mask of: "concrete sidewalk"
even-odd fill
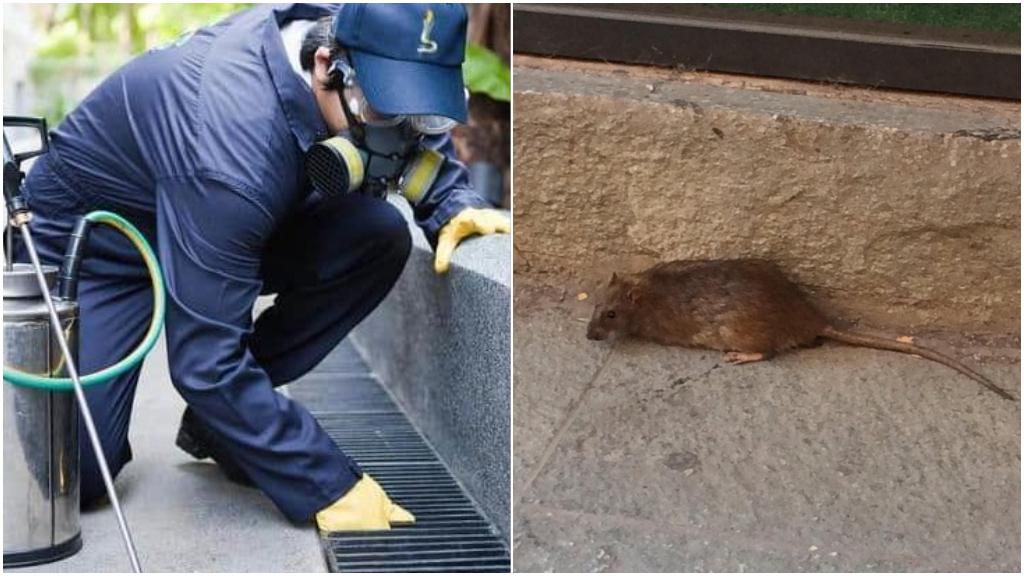
[[[166,350],[162,342],[148,357],[140,380],[134,407],[131,432],[134,460],[127,465],[115,482],[145,572],[326,572],[326,565],[313,524],[299,526],[289,523],[260,491],[230,483],[210,460],[197,462],[173,445],[184,403],[170,382],[166,362]],[[131,569],[112,509],[107,505],[81,515],[83,549],[74,556],[59,562],[21,570],[36,572],[127,572]]]
[[[943,366],[911,356],[831,344],[779,356],[773,361],[736,367],[722,363],[720,354],[630,342],[590,342],[583,337],[592,304],[543,292],[528,292],[528,278],[517,277],[515,289],[515,524],[514,551],[516,571],[1013,571],[1020,570],[1020,405],[1006,401]],[[992,361],[964,359],[1019,396],[1020,368],[1016,350],[988,350]]]

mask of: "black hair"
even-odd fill
[[[319,19],[307,32],[301,44],[299,59],[301,68],[305,71],[313,71],[316,51],[323,46],[330,49],[332,59],[341,52],[342,47],[335,39],[333,33],[333,16],[326,16]]]

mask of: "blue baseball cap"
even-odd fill
[[[465,49],[467,17],[465,6],[459,4],[344,4],[334,19],[334,38],[348,51],[360,87],[373,108],[384,114],[439,115],[463,122],[468,119],[462,71]]]

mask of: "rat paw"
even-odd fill
[[[762,361],[766,358],[764,353],[756,353],[738,352],[734,351],[732,352],[727,352],[724,356],[724,360],[732,364],[742,364]]]

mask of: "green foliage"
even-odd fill
[[[202,3],[192,4],[170,3],[150,3],[140,9],[140,23],[147,32],[147,37],[151,41],[150,45],[162,44],[176,38],[185,32],[213,23],[232,13],[247,8],[253,4],[247,3]]]
[[[45,117],[50,125],[53,126],[55,121],[58,121],[64,118],[70,110],[63,94],[56,92],[52,97],[38,102],[34,115]]]
[[[1003,32],[1020,33],[1020,4],[895,4],[719,4],[715,6],[767,12],[777,14],[798,14],[802,15],[844,18],[848,19],[923,25],[950,28],[968,28]]]
[[[140,4],[98,3],[94,4],[59,4],[54,6],[46,37],[37,54],[42,57],[75,57],[99,55],[124,60],[150,47],[171,40],[185,31],[212,23],[226,15],[251,5],[242,3],[167,4],[158,3]]]
[[[497,101],[509,102],[511,97],[511,76],[509,66],[503,62],[499,56],[492,51],[476,43],[467,43],[465,61],[463,65],[463,74],[466,87],[473,93],[484,94]]]
[[[83,45],[86,40],[84,36],[80,34],[77,26],[73,23],[65,23],[57,26],[49,32],[42,45],[37,51],[37,56],[53,58],[71,58],[83,51]]]
[[[36,12],[46,34],[29,66],[29,74],[36,91],[35,112],[46,117],[53,127],[101,79],[138,53],[173,40],[185,32],[213,23],[229,14],[249,6],[242,3],[170,4],[58,4],[38,7]]]
[[[166,4],[162,3],[141,4],[56,4],[37,11],[46,34],[30,65],[30,76],[38,91],[37,109],[55,126],[71,106],[86,93],[93,83],[145,49],[170,42],[184,33],[215,22],[228,15],[251,5],[244,3]],[[493,51],[471,42],[467,47],[463,72],[466,86],[472,93],[483,94],[497,101],[509,102],[511,97],[511,75],[509,67]]]

